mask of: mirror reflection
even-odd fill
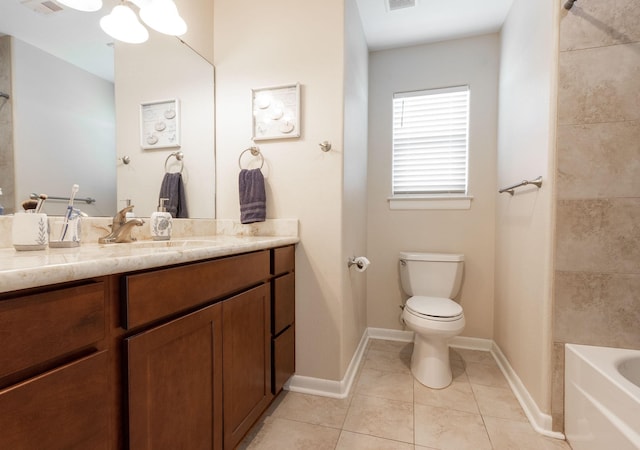
[[[67,9],[46,14],[34,9],[31,1],[9,0],[0,4],[0,91],[8,93],[9,99],[0,98],[0,186],[4,194],[0,199],[7,214],[21,209],[21,203],[33,193],[59,197],[67,197],[73,184],[80,185],[76,205],[91,216],[111,216],[130,199],[138,216],[148,216],[156,209],[167,157],[176,150],[184,153],[183,177],[189,214],[192,218],[215,217],[215,164],[213,136],[213,66],[179,39],[150,31],[150,41],[139,45],[115,43],[99,29],[98,21],[115,3],[106,1],[102,12],[85,13]],[[140,104],[165,99],[177,99],[181,108],[181,147],[142,149],[140,143]],[[67,202],[48,200],[43,211],[52,215],[62,214]],[[180,169],[173,157],[166,170],[175,171]],[[121,161],[126,155],[131,163],[126,165]],[[52,45],[66,39],[69,44]],[[82,202],[84,198],[96,200],[90,203]]]

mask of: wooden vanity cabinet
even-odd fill
[[[123,327],[132,329],[125,341],[126,348],[129,449],[187,448],[192,449],[234,449],[272,400],[271,385],[271,250],[255,252],[164,269],[124,275],[122,279]]]
[[[224,449],[234,449],[272,400],[271,385],[271,354],[270,331],[271,311],[269,283],[255,288],[226,300],[222,304],[223,328],[223,381],[224,403]]]
[[[219,302],[126,339],[128,374],[129,434],[129,448],[138,450],[155,449],[222,449],[222,325],[221,314],[222,306]]]
[[[110,355],[106,348],[105,337],[107,322],[106,299],[108,292],[104,282],[91,280],[74,286],[66,285],[52,288],[19,292],[0,296],[0,394],[0,449],[45,449],[49,450],[78,448],[107,449],[116,447],[110,431],[115,420],[110,385]]]
[[[271,335],[272,357],[272,392],[275,396],[281,391],[286,381],[295,373],[295,269],[294,246],[275,248],[272,255],[272,306]]]
[[[0,294],[0,449],[42,450],[92,449],[234,449],[252,427],[295,370],[295,310],[294,245],[162,268]]]

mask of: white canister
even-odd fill
[[[12,243],[16,250],[41,250],[46,248],[48,244],[48,228],[47,215],[43,213],[23,213],[19,212],[14,215],[12,223]]]

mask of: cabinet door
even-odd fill
[[[224,437],[225,449],[233,449],[267,407],[272,398],[271,389],[270,314],[270,293],[269,285],[265,284],[223,302],[223,337]]]
[[[65,365],[19,384],[0,391],[0,448],[28,450],[106,449],[111,447],[109,436],[109,423],[110,411],[108,377],[108,361],[107,352],[103,351]]]
[[[128,366],[129,448],[138,450],[149,449],[222,449],[222,349],[221,304],[216,304],[126,339]]]

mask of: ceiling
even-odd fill
[[[514,0],[415,0],[416,7],[398,9],[390,11],[386,0],[356,0],[362,21],[369,49],[372,51],[459,38],[495,32],[500,29]]]
[[[415,0],[417,6],[390,11],[386,0],[356,0],[362,21],[369,49],[378,50],[453,39],[498,31],[501,27],[513,0]],[[59,5],[63,10],[50,14],[44,14],[33,11],[42,3],[55,3],[50,0],[0,0],[0,34],[9,34],[101,77],[109,80],[113,80],[113,51],[110,45],[112,41],[99,27],[99,19],[116,4],[118,0],[103,0],[105,5],[101,11],[90,13],[76,11]]]
[[[113,48],[109,45],[114,40],[101,31],[99,24],[100,18],[110,10],[117,0],[103,0],[105,5],[102,11],[90,13],[77,11],[58,4],[63,10],[50,14],[46,14],[34,11],[31,7],[35,8],[47,0],[0,0],[0,33],[14,36],[19,39],[43,50],[99,76],[109,80],[113,80]]]

